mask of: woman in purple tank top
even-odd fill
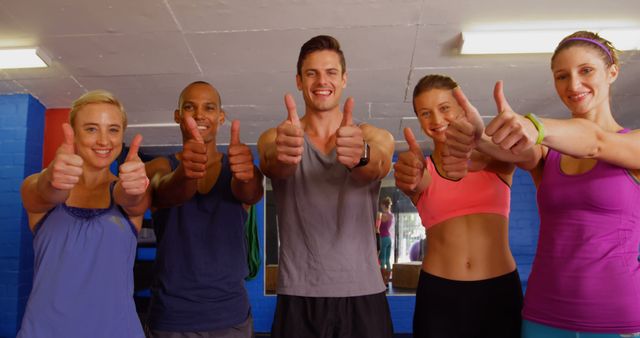
[[[488,135],[477,146],[480,150],[500,159],[513,162],[530,171],[537,187],[537,199],[541,223],[537,250],[525,296],[523,315],[523,337],[574,337],[578,336],[603,337],[640,336],[640,265],[638,258],[640,233],[640,130],[629,131],[616,122],[611,112],[610,88],[620,72],[617,52],[610,42],[591,32],[579,31],[564,38],[558,45],[551,59],[551,68],[557,94],[572,114],[572,119],[562,120],[538,117],[532,114],[522,116],[514,112],[504,98],[501,81],[496,85],[495,96],[499,113],[484,131]]]
[[[64,141],[49,166],[39,173],[27,177],[22,184],[22,199],[29,218],[29,225],[34,234],[34,281],[18,337],[127,337],[144,337],[133,301],[133,266],[135,255],[137,233],[141,226],[143,213],[151,205],[144,165],[137,154],[142,138],[139,134],[133,139],[128,156],[119,169],[119,178],[110,172],[110,167],[122,151],[126,117],[123,107],[111,93],[99,90],[86,93],[74,102],[70,114],[70,123],[63,123]]]

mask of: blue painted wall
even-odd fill
[[[22,207],[20,195],[20,185],[24,177],[41,170],[45,107],[30,95],[21,94],[19,95],[0,95],[0,238],[0,337],[13,337],[19,327],[24,309],[31,287],[33,268],[32,236],[28,228],[26,214]]]

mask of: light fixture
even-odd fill
[[[461,54],[509,54],[532,53],[548,53],[553,52],[559,42],[568,35],[579,30],[586,30],[598,33],[603,37],[612,42],[615,47],[620,50],[640,50],[640,26],[636,23],[621,26],[619,22],[615,24],[603,23],[588,25],[573,25],[565,23],[535,23],[531,23],[498,26],[498,25],[479,27],[462,32],[462,42]]]
[[[45,54],[36,48],[15,48],[13,49],[0,49],[0,69],[32,68],[48,67],[46,60],[49,61]]]

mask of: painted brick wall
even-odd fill
[[[28,229],[26,215],[22,207],[19,190],[22,180],[28,175],[40,171],[42,160],[42,149],[45,108],[29,94],[0,96],[0,166],[0,337],[13,337],[19,327],[27,298],[31,288],[33,265],[32,236]]]

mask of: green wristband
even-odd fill
[[[530,120],[534,125],[536,129],[538,132],[538,136],[535,144],[537,145],[541,144],[545,136],[545,131],[543,123],[542,123],[536,115],[532,113],[529,113],[524,117]]]

